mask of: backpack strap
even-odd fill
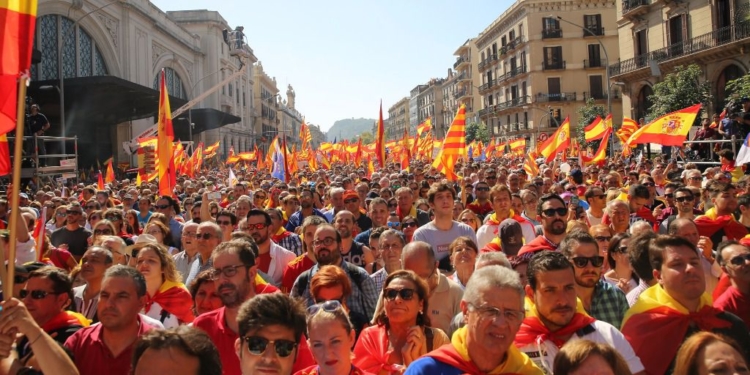
[[[434,333],[431,327],[424,326],[424,332],[426,340],[427,349],[427,353],[431,352],[433,349]]]

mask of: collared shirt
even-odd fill
[[[212,258],[209,258],[205,263],[199,254],[193,262],[192,262],[188,276],[185,280],[185,285],[190,285],[193,279],[194,279],[202,272],[209,269],[213,268]]]
[[[183,280],[187,280],[188,276],[189,276],[192,264],[199,256],[197,252],[191,259],[184,250],[174,255],[173,256],[174,263],[177,270],[181,275]]]
[[[637,302],[638,298],[642,292],[649,288],[649,286],[642,278],[636,287],[632,289],[627,293],[626,298],[628,303],[631,307]]]
[[[278,240],[278,245],[287,250],[291,251],[297,256],[302,255],[303,251],[301,238],[296,233],[291,233],[291,235],[287,236],[279,241]]]
[[[75,364],[81,375],[98,375],[102,374],[115,375],[125,375],[130,374],[134,342],[130,347],[115,356],[111,352],[104,341],[103,334],[103,327],[100,323],[92,326],[81,329],[66,340],[65,347],[72,352]],[[145,322],[139,314],[137,318],[139,323],[139,327],[137,335],[140,337],[148,331],[155,328]]]
[[[587,312],[593,317],[598,320],[606,322],[616,327],[620,327],[625,314],[629,307],[627,299],[625,295],[620,289],[601,279],[595,285],[590,308]]]
[[[370,278],[374,281],[375,285],[375,290],[379,292],[382,290],[384,282],[388,275],[384,267],[370,275]]]

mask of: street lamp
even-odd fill
[[[76,20],[70,28],[67,34],[62,35],[60,47],[58,49],[58,57],[57,61],[58,65],[58,73],[59,83],[58,88],[60,100],[61,132],[62,138],[62,155],[66,154],[66,129],[64,105],[64,86],[63,63],[63,49],[68,39],[76,29],[81,20],[96,12],[113,4],[123,1],[124,0],[114,0],[88,12]],[[73,6],[68,10],[68,16]]]
[[[193,141],[193,137],[192,130],[194,125],[192,121],[192,105],[188,111],[189,133],[191,151],[192,149]],[[194,91],[198,84],[203,80],[217,73],[221,72],[225,70],[223,67],[218,70],[207,75],[199,79],[191,88],[191,99],[195,97]]]

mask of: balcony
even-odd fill
[[[455,70],[456,69],[463,64],[471,62],[468,56],[459,56],[453,66]]]
[[[526,68],[524,64],[513,69],[508,73],[509,75],[508,79],[513,78],[521,74],[527,73],[526,72]]]
[[[462,90],[455,92],[453,95],[454,99],[458,99],[466,95],[468,90]]]
[[[744,22],[738,24],[727,26],[688,40],[678,43],[673,44],[667,47],[647,53],[610,65],[609,68],[611,77],[627,74],[649,66],[649,61],[653,60],[659,63],[691,55],[717,47],[724,46],[742,40],[750,38],[750,23]]]
[[[462,72],[456,79],[456,81],[470,81],[471,79],[471,77],[466,72]]]
[[[622,0],[622,17],[634,17],[639,15],[644,14],[648,11],[649,0]]]
[[[593,33],[593,35],[587,31],[583,29],[583,36],[584,38],[588,37],[599,36],[603,36],[605,35],[605,31],[604,27],[600,26],[590,26],[586,28]]]
[[[488,64],[491,65],[498,62],[499,61],[497,53],[493,53],[488,59],[489,60]]]
[[[530,96],[523,96],[501,103],[497,104],[495,107],[495,112],[499,112],[520,106],[524,105],[529,104],[530,100]]]
[[[605,100],[609,97],[606,91],[602,91],[604,92],[583,92],[583,98],[584,102],[588,100],[589,98],[593,98],[595,100]],[[619,91],[613,89],[612,94],[612,98],[615,99],[619,99],[620,95]]]
[[[506,45],[507,51],[508,52],[510,52],[517,48],[526,42],[525,38],[522,34],[512,40]]]
[[[584,68],[587,69],[598,68],[602,68],[606,67],[606,60],[602,59],[597,59],[593,60],[583,60],[584,62]]]
[[[484,68],[489,66],[489,59],[487,59],[480,61],[478,64],[478,68],[480,71],[484,69]]]
[[[542,39],[561,38],[562,38],[562,30],[558,28],[556,29],[543,29],[542,32]]]
[[[570,92],[568,93],[538,93],[536,96],[536,102],[555,102],[572,101],[576,101],[576,92]]]
[[[543,61],[543,69],[544,71],[549,70],[565,70],[566,68],[566,63],[563,59],[562,61]]]

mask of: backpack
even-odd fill
[[[349,262],[344,262],[342,267],[349,277],[354,283],[361,292],[362,290],[362,283],[366,280],[364,279],[370,276],[363,273],[357,272],[352,272],[352,267],[358,267],[347,263]],[[301,297],[304,295],[304,292],[308,287],[312,269],[310,269],[301,274],[298,278],[297,286],[295,290],[297,295]],[[360,298],[364,298],[364,294],[360,292]],[[364,301],[360,301],[364,307],[365,304]]]

